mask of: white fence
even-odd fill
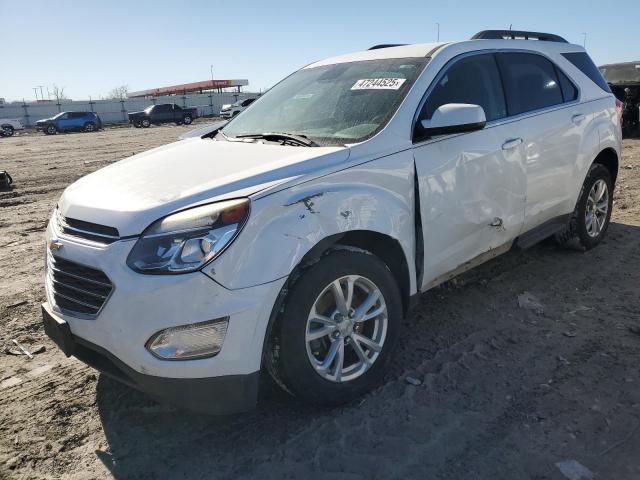
[[[48,103],[22,103],[0,104],[0,118],[20,118],[25,126],[29,127],[34,125],[37,120],[51,117],[62,111],[92,111],[98,114],[104,123],[119,123],[128,122],[127,112],[140,111],[153,104],[174,103],[184,107],[197,107],[199,116],[217,116],[223,104],[227,104],[247,98],[255,97],[257,94],[239,93],[212,93],[210,94],[175,95],[145,98],[135,98],[127,99],[68,101],[62,99],[59,103],[55,101]]]

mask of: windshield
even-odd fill
[[[147,114],[151,113],[152,109],[153,109],[153,105],[151,105],[144,109],[144,112]]]
[[[61,112],[57,114],[54,116],[50,118],[55,119],[56,119],[66,114],[66,112]]]
[[[227,137],[234,137],[269,132],[286,133],[306,137],[319,144],[330,145],[360,142],[374,135],[389,121],[429,58],[404,58],[353,62],[301,69],[282,81],[253,103],[251,108],[241,114],[224,127],[223,132]]]

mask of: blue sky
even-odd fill
[[[122,83],[136,90],[209,79],[212,63],[215,78],[249,78],[251,92],[267,88],[295,69],[317,59],[366,48],[376,43],[413,43],[436,41],[436,22],[440,23],[440,40],[465,40],[478,31],[491,28],[527,29],[557,33],[574,43],[583,43],[582,33],[587,31],[586,46],[596,63],[640,60],[640,0],[621,0],[609,3],[567,0],[493,1],[358,1],[245,1],[240,2],[170,1],[38,1],[0,0],[0,43],[3,47],[0,59],[0,98],[34,100],[33,86],[65,86],[65,94],[75,99],[98,98]]]

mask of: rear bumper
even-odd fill
[[[258,392],[259,372],[249,374],[199,378],[168,378],[145,374],[135,371],[107,350],[93,343],[72,334],[67,323],[52,316],[45,303],[42,307],[43,320],[46,334],[60,347],[67,356],[72,356],[112,378],[128,386],[145,393],[158,401],[170,403],[180,408],[206,414],[223,415],[248,411],[255,407]]]

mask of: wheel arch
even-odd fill
[[[272,308],[262,345],[261,369],[266,366],[280,386],[286,390],[286,386],[278,379],[272,363],[274,359],[269,355],[273,346],[272,337],[275,328],[286,303],[288,292],[302,274],[324,256],[329,254],[333,251],[341,249],[357,249],[376,256],[386,264],[397,283],[400,290],[403,315],[406,315],[410,307],[410,290],[411,286],[409,265],[401,245],[397,240],[390,236],[379,232],[367,230],[354,230],[348,232],[331,235],[322,239],[304,255],[294,268],[282,287]]]
[[[608,147],[601,151],[600,151],[591,164],[600,164],[606,167],[609,171],[611,175],[614,185],[616,181],[619,169],[619,160],[617,152],[611,147]]]
[[[291,284],[301,275],[304,270],[327,254],[334,250],[343,248],[347,249],[351,248],[360,249],[377,257],[386,264],[397,283],[402,296],[403,313],[407,313],[409,306],[410,290],[411,286],[409,265],[401,245],[398,240],[388,235],[379,232],[367,230],[354,230],[343,233],[332,235],[323,239],[305,254],[293,270],[289,277]]]

